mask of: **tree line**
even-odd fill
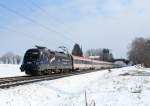
[[[113,55],[108,48],[102,48],[104,49],[98,48],[100,49],[90,49],[86,51],[84,55],[87,57],[94,56],[92,57],[96,56],[94,57],[99,56],[95,59],[99,60],[108,61],[113,61],[114,57],[113,59]],[[78,45],[80,44],[75,44],[73,48],[72,53],[73,55],[83,57],[83,53],[82,48]]]
[[[0,58],[0,63],[3,64],[20,64],[21,62],[21,56],[17,54],[11,53],[13,52],[10,52],[6,53],[2,56]]]
[[[114,58],[112,53],[111,53],[110,49],[106,48],[101,48],[103,49],[99,48],[97,49],[90,49],[85,52],[85,56],[89,57],[92,56],[98,56],[97,59],[97,60],[108,61],[110,62],[113,61]]]

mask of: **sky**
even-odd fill
[[[75,43],[81,45],[84,52],[88,49],[95,48],[109,48],[116,58],[122,58],[127,57],[127,52],[133,39],[139,37],[149,38],[150,32],[149,28],[150,24],[150,0],[0,0],[0,56],[7,52],[13,52],[18,54],[23,55],[27,49],[32,48],[37,45],[45,46],[56,51],[59,46],[65,46],[71,51]]]

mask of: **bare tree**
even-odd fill
[[[7,63],[8,60],[6,56],[2,56],[1,59],[2,63],[7,64],[8,62]]]
[[[17,64],[20,64],[21,62],[21,56],[17,55],[16,56],[15,55]]]
[[[91,49],[87,50],[85,54],[87,57],[92,56],[99,56],[99,60],[108,61],[112,61],[113,59],[113,55],[114,54],[110,53],[110,50],[106,48],[103,49],[99,48],[97,49]]]
[[[19,64],[21,61],[21,56],[15,54],[11,52],[9,52],[5,54],[1,57],[1,62],[5,64]]]
[[[130,61],[131,60],[134,64],[143,64],[148,67],[150,66],[150,54],[149,56],[150,52],[150,40],[149,39],[141,38],[136,38],[132,41],[132,45],[131,43],[128,53],[128,57]]]
[[[113,59],[113,54],[111,52],[110,54],[110,50],[106,48],[105,47],[102,51],[102,53],[100,57],[101,57],[100,60],[107,61],[112,61]]]
[[[6,57],[8,61],[8,64],[15,64],[13,63],[14,61],[14,54],[11,52],[9,52],[5,54]]]
[[[90,49],[86,51],[85,56],[89,57],[90,56],[100,56],[102,53],[102,49],[98,48],[99,49]]]

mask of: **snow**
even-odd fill
[[[7,89],[1,89],[0,92],[0,105],[3,106],[44,106],[42,105],[49,106],[85,106],[85,93],[86,91],[87,102],[89,106],[93,106],[94,102],[97,106],[149,106],[150,102],[149,100],[150,96],[150,80],[149,76],[150,70],[149,68],[145,68],[132,66],[130,67],[121,68],[117,69],[112,69],[110,73],[106,70],[90,73],[62,78],[54,80],[38,82]],[[6,76],[4,72],[1,72],[4,70],[10,72],[9,68],[14,70],[14,73],[20,74],[18,68],[16,68],[20,66],[7,65],[7,68],[0,64],[0,74]]]
[[[14,65],[10,64],[0,64],[0,78],[5,77],[10,77],[17,76],[21,76],[25,75],[25,74],[21,72],[19,68],[20,68],[20,65],[16,65],[12,64]]]

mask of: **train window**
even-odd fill
[[[40,52],[27,52],[25,55],[25,59],[28,60],[35,60],[39,59],[40,54],[38,53]]]
[[[44,63],[47,63],[48,61],[48,54],[47,53],[43,53],[42,55],[42,59]]]
[[[83,63],[81,64],[85,64],[85,61],[84,60],[80,61]]]
[[[80,60],[74,60],[74,63],[77,64],[82,64],[82,61]]]
[[[77,60],[79,65],[80,64],[83,63],[79,60]]]
[[[89,64],[93,64],[92,60],[91,62],[90,60]]]
[[[76,63],[76,60],[74,60],[73,63]]]
[[[68,65],[69,61],[68,63],[69,60],[65,58],[61,59],[61,60],[64,65]]]
[[[79,63],[77,59],[76,62],[77,65]]]
[[[77,64],[77,62],[78,61],[74,60],[74,63]]]
[[[85,61],[85,64],[88,64],[88,61]]]

